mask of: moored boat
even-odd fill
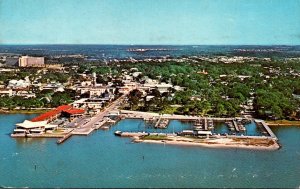
[[[113,133],[117,136],[121,136],[122,132],[123,131],[115,131],[115,133]]]

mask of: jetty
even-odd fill
[[[60,144],[64,142],[72,136],[72,131],[71,131],[68,133],[62,138],[58,140],[57,139],[57,144]]]

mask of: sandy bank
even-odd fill
[[[181,139],[184,137],[179,138],[179,140],[175,139],[173,140],[167,139],[169,140],[145,140],[135,137],[133,142],[142,142],[147,143],[164,144],[177,145],[190,146],[196,146],[212,148],[239,148],[243,149],[262,150],[276,150],[280,148],[279,144],[275,142],[274,144],[268,146],[266,145],[255,145],[247,144],[239,142],[236,142],[231,139],[226,138],[209,140],[211,139],[201,141],[197,141],[189,139]]]

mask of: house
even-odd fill
[[[82,98],[82,99],[75,101],[72,103],[73,107],[78,108],[85,108],[89,109],[87,108],[96,109],[101,109],[106,101],[109,101],[109,99],[97,98]]]
[[[158,84],[146,83],[142,85],[141,89],[148,90],[146,89],[151,90],[157,88],[160,93],[168,92],[169,88],[172,88],[173,86],[173,85],[165,83]]]
[[[156,96],[149,95],[147,96],[146,97],[146,101],[150,101],[151,99],[155,97]]]
[[[27,98],[35,98],[36,97],[35,93],[28,92],[27,90],[17,90],[15,94],[15,96],[19,96]]]
[[[23,79],[19,80],[10,80],[8,84],[7,88],[17,89],[18,88],[25,88],[30,86],[30,81],[22,80]]]
[[[61,83],[57,82],[52,82],[45,85],[43,85],[39,88],[42,90],[45,90],[50,89],[56,92],[60,92],[64,91],[64,87]]]
[[[0,96],[10,96],[8,97],[15,95],[15,91],[14,91],[11,89],[0,89]]]

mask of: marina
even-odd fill
[[[90,135],[94,131],[99,129],[108,130],[119,121],[125,119],[143,119],[144,125],[148,124],[148,127],[152,127],[157,130],[157,129],[164,130],[168,127],[171,120],[175,120],[193,123],[191,128],[175,132],[162,134],[168,137],[184,137],[189,136],[199,138],[203,137],[207,139],[206,144],[213,139],[219,139],[223,138],[244,140],[245,139],[254,141],[258,139],[267,141],[271,140],[277,144],[278,139],[272,131],[263,120],[251,120],[244,118],[225,118],[203,117],[193,116],[175,115],[151,113],[134,111],[118,110],[117,106],[125,96],[124,95],[118,99],[97,114],[92,116],[83,115],[83,110],[74,108],[70,105],[64,105],[36,117],[29,121],[27,119],[22,123],[16,124],[17,127],[11,136],[14,137],[39,138],[47,138],[51,137],[55,138],[59,137],[56,144],[61,144],[70,138],[75,135],[84,136]],[[140,141],[141,137],[156,135],[162,136],[157,132],[145,132],[145,130],[140,132],[123,132],[119,131],[114,134],[118,136],[131,137],[139,137],[134,141]],[[256,127],[260,127],[262,135],[250,136],[245,125],[253,122]],[[217,129],[219,124],[225,124],[228,128],[228,132],[223,133],[219,133]],[[70,112],[76,112],[67,119],[61,116],[69,115]],[[237,146],[234,140],[228,145]]]
[[[0,36],[0,188],[291,188],[300,188],[300,109],[300,0],[281,1],[209,0],[170,1],[134,0],[90,0],[86,1],[60,0],[0,0],[0,20],[2,28]]]

